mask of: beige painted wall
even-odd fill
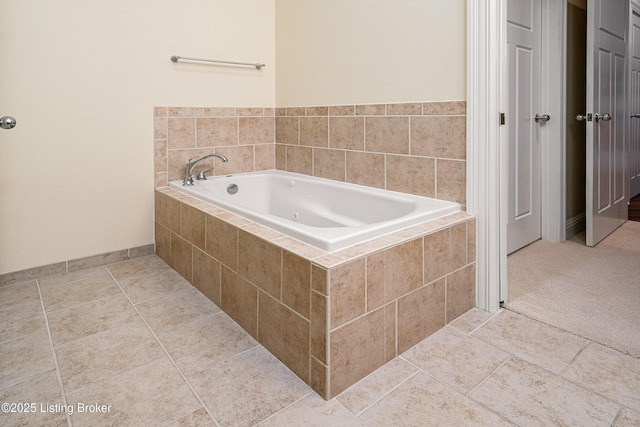
[[[77,0],[19,1],[0,0],[0,115],[13,115],[19,124],[12,131],[0,130],[0,274],[57,262],[153,243],[153,106],[275,106],[275,0],[136,0],[116,0],[104,2]],[[171,63],[171,54],[267,63],[263,71]]]
[[[0,131],[0,274],[72,259],[153,243],[153,106],[238,106],[259,107],[465,100],[465,0],[189,0],[153,0],[90,2],[83,0],[52,0],[41,2],[0,0],[0,115],[15,115],[19,125],[11,131]],[[267,63],[263,71],[169,62],[172,54]]]
[[[424,101],[464,100],[466,96],[466,0],[348,0],[276,0],[276,26],[277,62],[276,95],[278,107]]]

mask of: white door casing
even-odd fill
[[[509,165],[508,188],[507,253],[511,253],[541,238],[541,183],[540,179],[541,135],[547,123],[544,119],[535,119],[536,115],[543,118],[546,113],[541,110],[541,63],[542,57],[541,28],[542,24],[541,5],[540,0],[508,0],[507,13],[508,100],[508,113],[507,111]]]
[[[589,0],[587,10],[587,112],[592,113],[592,120],[586,122],[586,242],[588,246],[594,246],[605,237],[627,220],[628,176],[626,172],[627,161],[625,157],[626,145],[625,133],[627,120],[626,87],[627,14],[629,8],[627,0]]]
[[[628,150],[630,186],[630,192],[629,197],[632,198],[640,193],[640,5],[632,4],[630,12],[631,15],[629,37],[629,60],[630,64],[629,77],[629,107],[628,111],[629,123],[629,139]]]

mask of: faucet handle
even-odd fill
[[[200,180],[207,180],[206,173],[208,171],[213,170],[213,168],[208,168],[201,170],[198,174],[197,179]]]

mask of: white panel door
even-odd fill
[[[587,111],[593,112],[593,119],[587,123],[586,134],[586,241],[588,246],[594,246],[605,237],[627,220],[627,197],[629,178],[626,172],[625,145],[625,128],[627,116],[625,101],[626,90],[625,85],[626,30],[628,19],[628,2],[624,0],[589,0],[587,10]]]
[[[629,51],[631,55],[630,62],[629,114],[630,121],[629,154],[630,197],[634,197],[640,193],[640,16],[635,10],[632,15],[631,24],[630,37],[631,47]]]
[[[509,86],[509,109],[507,114],[509,141],[509,172],[507,242],[508,254],[532,242],[541,238],[541,193],[540,160],[541,156],[540,135],[541,129],[545,122],[535,119],[536,114],[544,114],[539,110],[541,99],[541,6],[540,0],[509,0],[507,4],[507,43]]]

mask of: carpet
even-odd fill
[[[539,240],[508,256],[508,302],[504,305],[508,309],[628,354],[640,358],[640,222],[628,221],[593,248],[585,246],[583,233],[563,243],[559,244]]]

